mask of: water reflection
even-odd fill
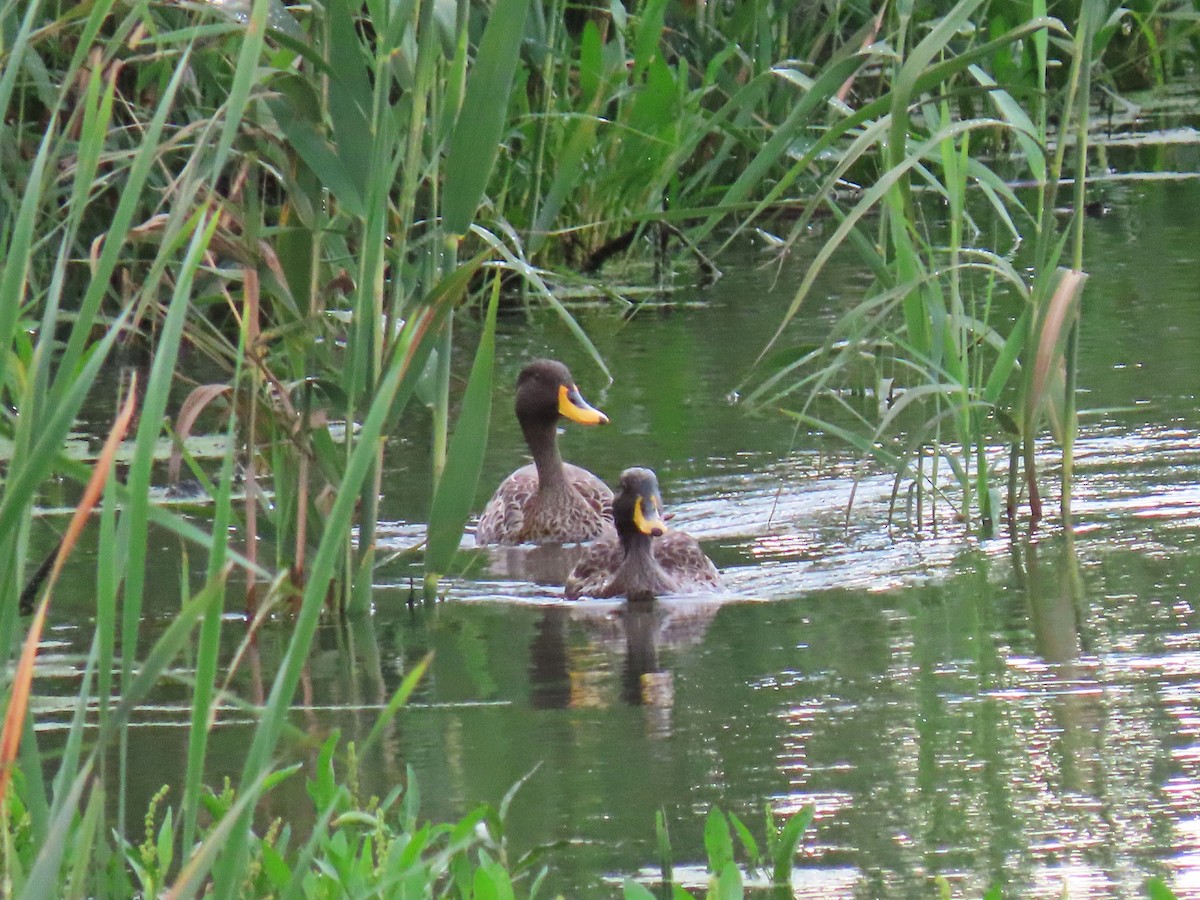
[[[1083,660],[1083,621],[1085,598],[1074,537],[1069,531],[1061,538],[1061,551],[1048,570],[1041,564],[1039,543],[1031,540],[1014,547],[1014,574],[1024,583],[1035,647],[1042,660],[1049,664],[1042,687],[1050,693],[1050,707],[1054,717],[1061,783],[1064,789],[1094,795],[1102,778],[1100,736],[1105,728],[1103,688],[1096,675],[1096,659]]]
[[[488,559],[488,570],[493,576],[528,582],[539,585],[562,587],[576,564],[586,552],[586,546],[582,544],[561,544],[549,543],[535,546],[524,545],[491,547],[484,551]]]
[[[661,660],[661,649],[668,648],[679,652],[700,644],[720,606],[719,602],[678,598],[662,598],[643,602],[585,601],[546,607],[536,623],[530,646],[529,672],[532,704],[538,709],[601,708],[617,703],[646,708],[651,731],[664,736],[670,733],[670,711],[674,704],[674,674]],[[622,660],[615,688],[598,657],[621,656]]]

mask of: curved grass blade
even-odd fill
[[[437,579],[446,572],[457,550],[475,498],[488,437],[492,403],[496,321],[501,278],[497,275],[494,280],[484,328],[469,378],[458,422],[449,446],[445,469],[438,481],[432,502],[428,526],[425,567],[427,589],[431,582],[436,589]]]
[[[363,742],[360,749],[360,757],[364,757],[382,736],[389,723],[401,707],[405,705],[420,681],[424,676],[432,663],[434,654],[431,650],[407,673],[385,708],[380,713],[368,736]]]
[[[101,496],[119,446],[132,419],[137,399],[135,376],[121,410],[96,461],[92,476],[60,542],[43,595],[32,620],[16,667],[0,739],[0,805],[4,800],[19,746],[27,713],[34,668],[47,613],[56,584],[66,560],[72,552],[87,521]]]

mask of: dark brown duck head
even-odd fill
[[[544,487],[548,475],[552,482],[561,471],[561,458],[558,453],[556,437],[558,420],[562,417],[583,425],[608,424],[608,417],[585,401],[567,367],[558,361],[540,358],[527,364],[518,376],[515,407],[517,416],[539,472]]]
[[[620,536],[628,551],[630,542],[644,543],[648,547],[652,538],[659,537],[666,533],[661,494],[655,473],[650,468],[632,467],[624,471],[620,478],[618,493],[614,499],[613,507],[614,523]]]
[[[502,482],[483,511],[476,529],[476,541],[481,544],[566,543],[590,541],[613,534],[611,515],[612,492],[599,478],[581,467],[564,463],[557,445],[557,426],[561,417],[586,425],[607,424],[608,418],[583,399],[568,368],[557,361],[542,359],[527,364],[517,378],[516,413],[535,465],[520,467]]]
[[[534,427],[556,426],[559,415],[583,425],[607,424],[609,420],[605,414],[594,408],[583,399],[568,368],[556,360],[538,359],[527,364],[518,375],[516,397],[516,414],[523,427]]]

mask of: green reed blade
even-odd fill
[[[259,71],[259,62],[264,44],[267,16],[270,5],[269,0],[254,0],[246,27],[224,111],[224,120],[218,145],[212,158],[210,171],[214,180],[220,175],[235,140],[242,128],[242,122],[249,100],[250,92]],[[180,68],[185,64],[181,61]]]
[[[59,875],[66,845],[75,826],[73,820],[77,815],[84,788],[91,780],[90,776],[94,766],[96,756],[92,753],[71,783],[69,789],[56,808],[46,835],[41,843],[22,896],[22,900],[49,900],[58,896]]]
[[[528,249],[531,254],[536,253],[550,237],[550,231],[559,215],[564,204],[586,174],[583,163],[585,156],[595,148],[597,129],[602,120],[596,111],[588,109],[576,118],[561,149],[556,155],[554,176],[543,198],[539,198],[538,210],[528,238]]]
[[[245,815],[252,811],[263,790],[269,773],[263,772],[256,781],[240,790],[236,801],[217,824],[208,830],[202,843],[185,862],[174,884],[163,894],[164,900],[175,900],[186,897],[200,896],[204,894],[208,875],[216,859],[230,838],[231,833]],[[185,852],[191,849],[185,844]]]
[[[875,54],[867,53],[845,58],[826,68],[805,93],[800,96],[784,121],[772,131],[771,136],[725,192],[718,204],[719,207],[733,206],[747,199],[752,190],[762,185],[772,169],[794,144],[804,129],[808,128],[819,111],[836,93],[841,84],[861,67],[869,62]],[[700,229],[692,233],[693,240],[699,241],[708,236],[724,216],[711,216]]]
[[[538,269],[531,265],[490,232],[477,225],[472,227],[472,234],[483,240],[504,258],[507,265],[524,279],[525,283],[533,288],[537,295],[543,298],[558,315],[567,328],[593,360],[606,377],[611,382],[612,376],[603,358],[586,332],[567,308],[547,286]],[[508,232],[515,246],[519,247],[519,242],[512,233]]]
[[[451,440],[443,474],[438,480],[429,515],[425,561],[426,580],[436,579],[446,572],[459,546],[465,524],[475,500],[488,436],[492,404],[496,321],[500,284],[496,276],[487,310],[485,325],[473,363],[457,424]]]
[[[371,748],[382,738],[395,714],[407,703],[413,692],[428,671],[433,661],[433,651],[430,651],[408,671],[386,706],[380,713],[367,737],[362,743],[359,753],[360,758],[364,757]]]
[[[226,565],[226,540],[216,537],[227,535],[232,516],[231,496],[237,443],[238,416],[231,413],[228,424],[226,448],[216,486],[212,524],[213,545],[209,555],[207,578],[210,582],[220,581],[222,587],[221,596],[209,609],[202,620],[196,656],[192,708],[180,820],[183,852],[190,852],[198,828],[198,819],[208,740],[209,721],[217,686],[223,611],[225,603],[224,580],[219,577]],[[238,367],[233,380],[233,394],[238,394],[245,348],[239,344]]]
[[[181,55],[171,79],[164,90],[154,116],[144,131],[141,144],[130,167],[99,256],[93,268],[88,287],[76,314],[76,321],[60,358],[59,371],[51,395],[52,400],[71,389],[79,374],[77,370],[102,300],[110,287],[110,280],[126,249],[126,241],[134,215],[141,209],[143,189],[161,150],[160,141],[167,118],[173,107],[176,93],[189,69],[191,50],[190,46]]]
[[[392,410],[402,408],[411,396],[441,326],[448,315],[456,293],[441,297],[442,302],[421,311],[409,319],[361,426],[358,440],[348,457],[345,472],[312,565],[288,647],[280,666],[243,768],[242,785],[255,784],[268,767],[305,665],[315,630],[339,557],[343,554],[351,520],[361,488],[376,458],[376,448]],[[225,852],[215,861],[213,876],[217,896],[232,896],[240,885],[248,855],[249,812],[244,812],[231,834]]]
[[[5,262],[0,275],[0,348],[12,347],[17,322],[29,288],[28,281],[32,250],[36,237],[35,228],[36,218],[42,195],[51,149],[57,136],[57,118],[48,124],[29,173],[8,246],[5,250]],[[0,384],[4,384],[8,362],[8,352],[0,352]]]
[[[52,795],[58,797],[65,789],[67,780],[75,774],[82,751],[84,732],[86,726],[89,709],[89,702],[92,696],[91,687],[97,671],[97,662],[103,657],[102,650],[107,637],[97,631],[93,636],[90,648],[74,701],[74,708],[71,721],[52,787]]]
[[[1038,130],[1030,118],[1009,93],[1003,89],[978,64],[971,64],[967,70],[976,81],[988,91],[987,97],[995,106],[1001,117],[1012,124],[1015,138],[1025,158],[1033,180],[1041,182],[1046,174],[1046,164],[1044,148],[1038,141]]]
[[[334,0],[329,5],[328,23],[329,47],[328,62],[331,74],[328,83],[328,107],[333,143],[336,148],[339,162],[359,196],[367,197],[372,175],[372,139],[382,122],[371,120],[371,99],[379,89],[373,91],[362,44],[356,32],[355,19],[356,7],[345,0]]]
[[[507,120],[509,99],[530,0],[497,0],[491,9],[473,66],[469,72],[463,106],[450,139],[450,146],[445,165],[445,183],[443,199],[443,226],[449,235],[464,235],[473,221],[495,163]]]
[[[1031,308],[1026,306],[1013,326],[996,360],[993,364],[983,388],[982,395],[984,401],[990,404],[996,404],[1018,361],[1025,354],[1025,345]]]
[[[638,6],[638,18],[636,34],[633,40],[633,53],[631,81],[636,84],[641,83],[642,77],[654,59],[661,59],[660,42],[664,27],[666,0],[651,0]]]
[[[890,93],[865,104],[850,115],[831,125],[799,156],[785,175],[777,180],[753,209],[731,232],[723,245],[725,247],[764,211],[776,203],[811,165],[846,135],[853,132],[865,123],[886,115],[893,103]],[[1064,35],[1067,31],[1057,19],[1042,17],[1024,22],[998,38],[970,48],[959,55],[932,65],[925,72],[918,75],[913,88],[914,93],[932,90],[948,80],[974,62],[988,58],[1001,49],[1028,36],[1042,34],[1050,29]],[[707,223],[702,235],[711,230]]]
[[[0,110],[10,110],[11,98],[19,75],[25,70],[25,54],[31,50],[31,37],[41,9],[41,0],[32,0],[27,7],[19,29],[3,47],[4,52],[3,66],[0,70]]]
[[[156,350],[147,381],[132,458],[126,481],[129,491],[129,500],[125,515],[121,519],[120,540],[125,543],[127,556],[122,624],[122,641],[121,648],[123,687],[130,676],[136,659],[146,573],[145,566],[148,548],[148,509],[155,448],[160,434],[172,385],[194,278],[219,222],[219,216],[210,216],[206,205],[202,205],[190,218],[192,233],[186,256],[177,275],[175,289],[159,333]]]
[[[87,398],[112,347],[120,336],[128,318],[128,309],[119,316],[101,339],[96,342],[76,380],[71,383],[67,394],[48,405],[48,415],[41,423],[42,430],[19,468],[10,467],[3,494],[0,498],[0,534],[12,533],[24,509],[33,502],[39,487],[60,462],[59,453],[80,409]],[[87,482],[87,470],[83,469],[82,481]]]
[[[125,690],[121,700],[110,719],[101,726],[96,736],[96,747],[84,762],[61,796],[56,797],[46,838],[41,844],[25,896],[29,898],[56,897],[65,846],[73,829],[83,791],[92,781],[91,776],[98,754],[118,730],[123,728],[132,713],[158,681],[163,672],[176,657],[191,633],[196,622],[219,594],[215,585],[209,584],[185,604],[158,640]]]
[[[970,15],[984,0],[960,0],[950,11],[941,18],[920,43],[907,54],[892,86],[891,103],[891,131],[888,144],[891,165],[900,165],[906,154],[906,143],[909,125],[908,106],[917,92],[919,79],[927,73],[934,58],[945,51],[951,39],[967,22]]]
[[[105,832],[105,824],[103,819],[105,792],[102,784],[98,782],[93,785],[83,816],[77,827],[74,828],[71,852],[72,863],[68,874],[63,896],[67,900],[82,900],[87,897],[94,896],[89,880],[94,873],[96,862],[93,857],[95,847]]]
[[[123,566],[119,565],[116,538],[117,482],[110,478],[106,484],[100,515],[100,527],[98,543],[96,607],[95,628],[102,641],[98,664],[97,698],[98,702],[98,721],[102,726],[108,717],[111,698],[117,627],[117,605]]]
[[[861,199],[839,224],[832,235],[826,240],[811,263],[777,329],[760,354],[759,359],[775,344],[787,324],[796,314],[822,269],[858,221],[879,203],[903,178],[944,140],[975,129],[1005,125],[994,119],[975,119],[956,122],[940,129],[919,146],[907,154],[901,162],[883,174],[870,188],[863,192]],[[903,237],[902,230],[896,233]],[[916,278],[915,274],[908,279]]]
[[[26,808],[31,820],[31,828],[37,842],[41,843],[48,839],[52,817],[43,772],[44,761],[38,750],[38,742],[33,715],[26,715],[18,758],[20,771],[24,774],[26,782],[24,797]]]
[[[293,101],[281,97],[268,100],[268,105],[278,126],[298,155],[334,196],[345,213],[356,218],[365,216],[366,208],[362,190],[346,167],[338,153],[324,138],[315,124],[300,115]]]

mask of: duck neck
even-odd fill
[[[525,439],[532,454],[538,475],[539,493],[544,494],[561,492],[568,486],[562,458],[558,450],[556,425],[554,421],[540,421],[533,423],[523,424]]]
[[[614,588],[632,600],[652,598],[658,594],[669,593],[675,589],[674,582],[654,557],[651,537],[637,530],[623,531],[620,535],[624,556],[612,582]]]

